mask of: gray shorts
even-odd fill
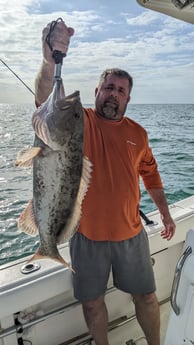
[[[70,242],[70,249],[72,264],[72,266],[76,273],[72,274],[75,298],[80,301],[93,300],[100,296],[105,294],[110,273],[112,271],[114,286],[125,292],[133,294],[148,294],[154,292],[156,288],[155,286],[154,275],[150,255],[148,238],[145,230],[143,229],[136,237],[126,240],[118,242],[100,241],[92,241],[79,233],[75,233]]]

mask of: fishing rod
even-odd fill
[[[51,42],[51,35],[55,28],[58,22],[64,22],[62,18],[58,18],[58,19],[52,22],[50,28],[49,32],[46,38],[46,42],[48,45],[53,54],[52,53],[53,58],[55,61],[55,68],[54,83],[57,82],[57,83],[58,88],[61,82],[61,71],[63,59],[66,55],[67,54],[60,52],[62,51],[54,50],[53,52],[53,49],[50,40]],[[34,95],[36,94],[32,91],[32,90],[6,63],[0,58],[0,60],[21,83]]]
[[[0,61],[11,71],[11,73],[15,75],[18,80],[19,78],[20,83],[21,81],[24,86],[34,95],[35,95],[35,94],[29,86],[15,73],[0,57]]]

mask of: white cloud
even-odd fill
[[[127,69],[134,77],[135,86],[132,99],[136,102],[153,103],[156,99],[160,104],[167,100],[164,90],[169,90],[168,99],[173,95],[172,101],[175,102],[177,93],[177,102],[192,101],[191,88],[191,81],[194,76],[193,62],[194,34],[191,25],[167,17],[154,12],[145,11],[138,6],[139,14],[128,13],[123,11],[119,13],[117,8],[113,11],[114,3],[111,3],[112,7],[111,18],[105,8],[92,6],[78,11],[74,0],[68,1],[63,5],[72,10],[64,11],[58,10],[62,5],[55,5],[56,11],[44,11],[44,7],[49,4],[45,1],[15,0],[5,5],[5,0],[0,0],[1,12],[0,20],[1,30],[0,43],[1,57],[33,90],[34,80],[41,61],[41,33],[44,26],[49,22],[62,16],[68,26],[75,27],[75,34],[72,39],[69,51],[63,65],[64,84],[69,91],[80,89],[84,103],[93,102],[94,90],[100,73],[105,68],[115,66]],[[1,64],[0,69],[0,102],[23,102],[24,99],[31,102],[32,97],[28,90]],[[143,96],[138,98],[138,93]]]
[[[133,17],[131,17],[131,16],[127,14],[127,16],[125,13],[126,19],[126,21],[128,25],[135,26],[133,25],[139,26],[143,26],[155,23],[156,21],[157,23],[160,18],[160,15],[158,13],[154,12],[144,11],[146,12],[142,12],[140,15]]]

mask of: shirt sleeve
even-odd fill
[[[150,189],[156,188],[160,189],[164,187],[163,186],[161,178],[158,170],[158,166],[156,161],[153,155],[151,148],[149,146],[147,133],[146,135],[145,148],[141,161],[139,165],[139,171],[140,175],[142,178],[144,185],[147,190]]]

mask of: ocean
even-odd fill
[[[0,265],[24,257],[33,253],[36,249],[39,243],[38,235],[33,238],[23,233],[19,233],[17,229],[17,220],[28,201],[32,196],[32,169],[14,167],[14,162],[19,151],[26,146],[33,145],[34,134],[31,125],[31,120],[32,114],[35,109],[33,105],[16,105],[0,104],[0,191]],[[181,104],[139,105],[129,104],[126,115],[138,122],[147,130],[149,137],[149,141],[158,164],[159,169],[163,182],[168,203],[170,204],[194,194],[194,104]],[[155,207],[143,186],[142,182],[140,182],[141,196],[141,208],[143,212],[148,212],[153,211]]]

